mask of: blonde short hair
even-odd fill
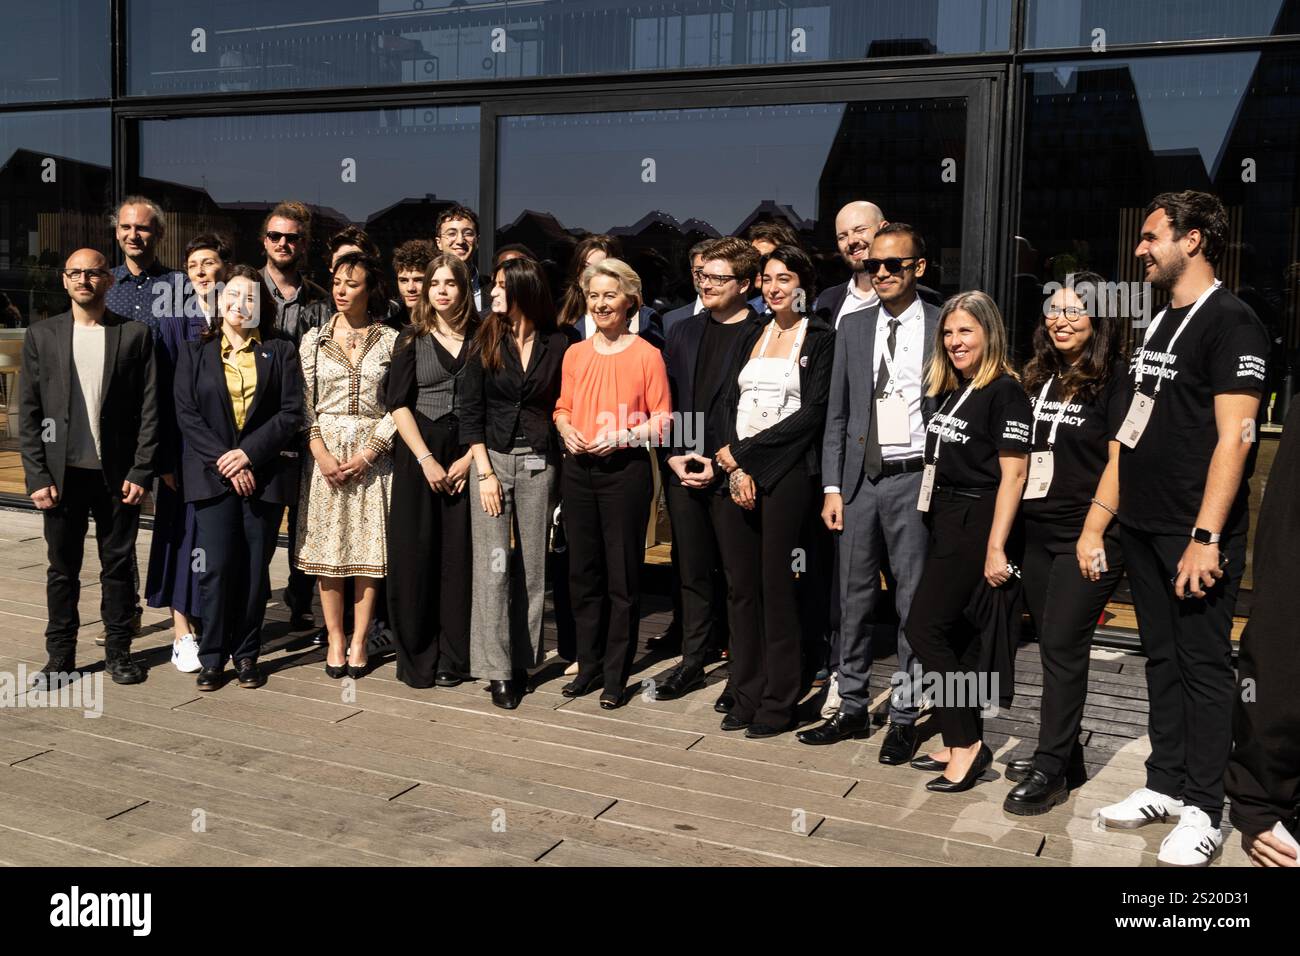
[[[944,303],[937,321],[933,354],[926,376],[927,395],[934,396],[956,389],[960,385],[961,377],[943,345],[945,320],[957,310],[965,311],[975,319],[984,333],[984,344],[980,365],[972,379],[971,388],[982,388],[1004,373],[1019,379],[1008,360],[1008,342],[1004,321],[996,304],[990,296],[982,291],[975,290],[957,293]]]
[[[583,270],[580,280],[580,285],[584,295],[589,291],[590,282],[597,276],[604,276],[616,279],[619,291],[633,301],[633,305],[626,316],[629,320],[640,311],[643,302],[641,281],[638,274],[624,260],[608,257],[595,264],[588,266]]]

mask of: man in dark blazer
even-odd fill
[[[759,254],[744,239],[724,238],[709,244],[703,252],[703,272],[699,281],[705,310],[672,326],[664,352],[674,411],[665,464],[667,468],[665,491],[678,558],[681,598],[682,662],[656,686],[656,700],[671,700],[702,684],[709,642],[726,610],[714,582],[721,561],[712,517],[719,507],[730,505],[725,474],[712,457],[727,440],[728,430],[725,420],[725,380],[748,328],[762,321],[746,300],[758,270]],[[730,698],[724,691],[715,707],[726,713]]]
[[[106,670],[115,682],[126,684],[142,682],[145,673],[130,657],[134,603],[133,562],[141,502],[153,476],[158,437],[157,376],[152,335],[146,325],[107,311],[104,300],[114,280],[105,257],[93,249],[80,249],[68,258],[61,278],[71,300],[71,310],[31,326],[25,335],[22,358],[20,437],[27,490],[43,517],[48,551],[46,648],[49,660],[33,680],[37,686],[50,687],[59,677],[75,671],[80,575],[89,516],[94,516],[106,631]]]
[[[896,583],[895,603],[900,619],[898,635],[899,666],[890,700],[890,728],[880,751],[880,762],[893,765],[911,761],[917,746],[916,720],[920,674],[905,633],[910,603],[926,557],[927,532],[917,505],[924,460],[925,428],[934,403],[926,397],[926,369],[932,353],[939,310],[918,297],[916,284],[927,268],[923,238],[906,223],[882,225],[871,242],[868,272],[881,304],[853,315],[841,324],[836,340],[822,461],[825,500],[821,517],[839,535],[840,657],[837,670],[841,702],[838,710],[825,724],[797,735],[805,744],[827,744],[866,734],[869,723],[869,679],[872,657],[871,618],[881,594],[880,573],[886,557]]]

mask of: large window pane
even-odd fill
[[[944,158],[965,156],[966,108],[964,99],[872,102],[505,117],[499,129],[497,243],[522,242],[563,268],[577,237],[590,232],[617,234],[646,284],[647,300],[667,308],[695,298],[685,263],[690,246],[704,238],[741,233],[757,220],[783,219],[796,228],[819,262],[823,287],[848,277],[832,238],[835,212],[848,200],[866,198],[881,204],[888,218],[913,223],[926,237],[932,268],[924,282],[954,292],[961,273],[962,186],[942,181]]]
[[[19,103],[58,100],[107,99],[111,94],[110,56],[111,52],[109,0],[0,0],[0,103]]]
[[[616,0],[380,0],[367,6],[351,0],[282,0],[272,4],[242,0],[216,4],[195,0],[133,0],[128,6],[128,90],[136,95],[359,86],[607,73],[676,68],[861,59],[882,56],[1008,50],[1012,0],[683,0],[648,2]]]
[[[1101,49],[1104,45],[1279,35],[1300,33],[1300,2],[1296,0],[1250,0],[1244,3],[1226,3],[1220,0],[1026,0],[1025,47],[1030,48],[1064,48],[1080,46]]]
[[[239,261],[261,266],[263,259],[258,231],[265,215],[279,199],[299,199],[314,208],[317,218],[309,260],[316,270],[324,266],[324,242],[331,233],[351,223],[367,230],[387,256],[395,245],[409,238],[433,238],[435,214],[456,201],[476,206],[479,186],[479,112],[477,107],[423,107],[406,109],[151,120],[140,122],[139,189],[162,202],[170,220],[161,257],[167,266],[178,266],[184,243],[200,232],[215,229],[233,234]]]

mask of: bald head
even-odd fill
[[[81,248],[72,253],[66,261],[65,268],[79,268],[83,269],[90,268],[108,269],[108,262],[105,256],[97,250],[86,248]]]
[[[83,310],[88,313],[102,313],[106,294],[114,282],[106,257],[98,251],[90,248],[81,248],[71,254],[66,261],[62,277],[63,285],[73,303],[74,311]]]
[[[855,273],[862,273],[863,263],[869,254],[870,245],[877,229],[885,223],[882,211],[876,204],[863,200],[847,203],[838,213],[835,220],[836,242],[840,254]]]

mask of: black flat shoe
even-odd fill
[[[934,759],[927,754],[915,757],[910,762],[910,766],[915,769],[928,772],[943,772],[948,766],[947,762],[939,761]]]
[[[1023,780],[1033,769],[1033,760],[1031,756],[1030,758],[1019,758],[1008,761],[1006,769],[1003,775],[1007,780],[1017,783]]]
[[[603,686],[603,675],[598,675],[588,680],[576,679],[560,688],[563,697],[571,699],[582,697]]]
[[[1034,768],[1033,758],[1018,758],[1008,762],[1004,777],[1011,782],[1018,783],[1026,779],[1028,775]],[[1082,760],[1082,754],[1078,752],[1077,759],[1066,769],[1065,779],[1069,789],[1077,789],[1085,784],[1088,780],[1087,771]]]
[[[777,725],[773,724],[752,723],[745,729],[745,737],[753,739],[759,739],[773,737],[789,732],[793,727],[794,723],[786,723]]]
[[[1004,811],[1016,815],[1031,816],[1045,813],[1068,799],[1070,789],[1064,776],[1050,778],[1039,770],[1030,770],[1027,776],[1012,789],[1004,800]]]
[[[982,744],[970,768],[961,780],[954,781],[944,776],[940,776],[930,781],[926,785],[927,791],[943,793],[952,793],[963,792],[972,788],[981,776],[992,764],[992,753],[986,744]]]
[[[735,701],[734,695],[728,690],[724,689],[717,699],[713,706],[715,711],[722,714],[729,714],[734,705]]]
[[[450,671],[441,671],[436,674],[435,681],[435,685],[439,687],[453,687],[458,686],[464,682],[462,677]]]
[[[237,680],[240,688],[253,689],[263,686],[267,681],[258,667],[256,661],[249,659],[244,659],[236,663]]]
[[[850,739],[865,737],[869,735],[870,725],[870,715],[866,712],[850,716],[838,711],[818,727],[796,733],[796,739],[801,743],[811,745],[827,745]]]
[[[918,733],[914,725],[899,725],[891,722],[889,729],[882,744],[878,759],[881,764],[895,766],[907,763],[915,756],[918,740]]]
[[[746,729],[751,726],[752,721],[739,718],[729,713],[721,721],[720,728],[724,731],[737,731]]]
[[[611,691],[607,691],[602,693],[599,699],[599,705],[602,709],[611,710],[618,708],[622,702],[622,694]]]
[[[518,706],[519,700],[514,691],[511,680],[491,680],[490,685],[490,691],[493,704],[503,709],[512,710]]]
[[[218,668],[202,668],[196,679],[196,687],[198,691],[206,692],[215,691],[221,686],[222,680],[222,669]]]
[[[675,700],[695,688],[705,686],[705,675],[702,669],[689,668],[684,665],[679,665],[662,680],[655,684],[654,699],[660,701]]]

